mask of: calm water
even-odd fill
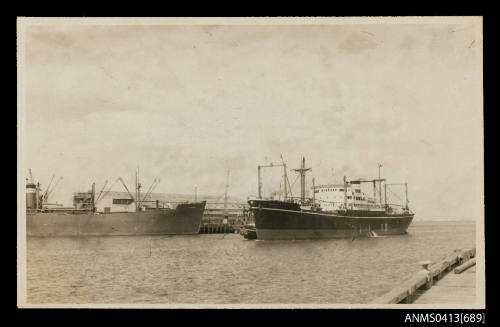
[[[417,262],[421,260],[436,260],[458,248],[463,249],[475,246],[475,222],[416,222],[410,226],[408,235],[350,240],[280,241],[259,241],[245,240],[237,234],[218,234],[191,236],[50,238],[29,238],[27,246],[27,283],[29,303],[152,303],[157,304],[176,303],[366,303],[392,288],[393,283],[401,281],[421,269]]]

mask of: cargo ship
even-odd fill
[[[78,192],[73,195],[73,207],[65,207],[47,204],[48,187],[45,193],[41,195],[40,184],[34,184],[30,170],[30,179],[26,185],[26,231],[28,236],[86,236],[153,235],[171,235],[198,234],[205,207],[207,201],[193,202],[184,202],[166,205],[158,200],[154,201],[147,201],[152,192],[148,192],[142,199],[140,195],[140,184],[136,174],[136,196],[131,194],[121,178],[116,179],[122,182],[127,190],[128,197],[110,198],[104,207],[96,205],[110,192],[103,192],[104,187],[96,198],[95,183],[89,192]]]
[[[254,218],[257,239],[266,240],[291,240],[314,239],[345,238],[372,237],[405,234],[415,214],[408,208],[408,190],[407,183],[387,184],[385,179],[380,178],[380,164],[378,178],[369,180],[360,179],[348,181],[344,175],[344,182],[339,184],[316,185],[312,179],[312,197],[305,198],[305,173],[311,169],[305,167],[305,158],[302,158],[302,167],[294,170],[300,174],[301,186],[301,198],[294,198],[287,195],[286,188],[288,184],[285,164],[281,165],[258,166],[259,174],[259,192],[258,199],[249,199],[250,210]],[[284,166],[284,200],[262,199],[261,192],[260,169],[264,167]],[[404,186],[406,199],[403,204],[391,204],[387,202],[387,191],[394,186]],[[373,184],[373,195],[369,195],[362,191],[361,186],[365,183]],[[382,201],[382,183],[384,187],[384,201]]]

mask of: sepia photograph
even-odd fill
[[[483,21],[481,16],[425,17],[319,17],[147,18],[17,17],[17,306],[21,308],[398,308],[485,309],[483,76]],[[475,322],[485,318],[478,313]]]

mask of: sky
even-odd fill
[[[25,121],[19,158],[45,188],[53,174],[63,177],[50,199],[71,205],[71,192],[88,190],[93,181],[100,190],[105,180],[111,183],[120,175],[133,190],[135,170],[139,167],[143,188],[149,187],[155,177],[161,180],[154,192],[192,194],[196,185],[199,194],[219,195],[224,193],[226,172],[229,168],[229,194],[244,199],[257,194],[257,164],[280,163],[280,153],[290,169],[299,167],[302,155],[312,171],[307,174],[307,187],[314,176],[316,184],[340,182],[345,174],[348,179],[377,177],[380,162],[382,177],[393,183],[408,182],[410,207],[420,219],[475,219],[482,217],[483,195],[482,37],[480,23],[465,20],[451,24],[219,25],[77,25],[73,24],[29,25],[25,32],[23,76]],[[279,189],[280,169],[266,169],[263,173],[264,195]],[[289,170],[290,183],[294,182],[298,174]],[[299,189],[297,181],[292,192],[298,196]],[[402,188],[393,190],[402,197]],[[123,190],[116,184],[115,191]]]

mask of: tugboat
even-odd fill
[[[301,198],[287,197],[286,186],[284,200],[267,200],[261,198],[261,191],[260,168],[265,167],[284,166],[285,170],[284,179],[287,186],[286,165],[258,166],[259,178],[259,189],[258,198],[249,200],[250,209],[254,216],[257,238],[263,240],[289,240],[312,239],[345,238],[372,237],[390,235],[405,234],[415,214],[408,208],[408,190],[407,183],[391,184],[385,183],[386,179],[380,178],[380,164],[379,168],[379,178],[368,180],[359,179],[348,181],[344,175],[344,184],[332,184],[315,186],[313,178],[312,198],[305,198],[305,173],[312,168],[305,168],[305,158],[302,158],[302,167],[294,170],[300,174],[301,180]],[[387,191],[389,186],[404,186],[406,196],[405,205],[387,204]],[[364,183],[373,183],[373,196],[368,195],[361,191],[360,185]],[[384,183],[384,203],[382,203],[382,183]],[[378,187],[378,202],[377,199],[377,185]]]

